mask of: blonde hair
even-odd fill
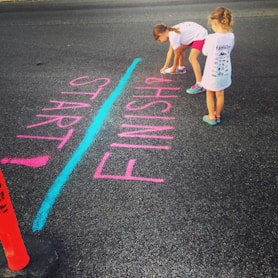
[[[211,20],[217,20],[221,25],[223,29],[230,31],[232,31],[233,23],[233,16],[231,10],[228,9],[224,7],[217,7],[211,14],[209,17],[209,22],[210,24]]]
[[[173,31],[180,34],[181,33],[178,28],[170,27],[163,23],[159,23],[161,24],[156,24],[153,28],[153,36],[155,40],[158,40],[160,34],[163,33],[168,30],[169,31]]]

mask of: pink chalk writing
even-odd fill
[[[160,111],[162,112],[166,112],[170,110],[172,105],[170,102],[161,100],[159,101],[150,102],[141,106],[137,107],[133,107],[131,106],[137,102],[138,101],[133,101],[129,102],[126,106],[126,109],[132,111],[138,111],[143,110],[150,107],[155,105],[156,104],[165,104],[166,107]],[[133,96],[136,97],[138,96]]]
[[[92,84],[100,81],[104,81],[104,83],[98,86],[98,88],[102,88],[108,85],[111,81],[111,79],[109,78],[98,78],[93,80],[80,83],[77,83],[77,81],[79,81],[83,79],[89,79],[89,76],[83,76],[76,78],[70,81],[69,84],[72,86],[82,86]]]
[[[138,130],[132,131],[119,133],[118,136],[121,137],[130,137],[145,138],[149,138],[168,139],[173,139],[173,136],[161,135],[146,135],[142,134],[142,133],[158,131],[169,130],[174,129],[174,127],[172,126],[154,126],[138,125],[126,124],[122,124],[121,127],[126,128],[135,128],[140,130]]]
[[[169,83],[173,80],[154,77],[149,77],[145,79],[146,86],[137,86],[134,88],[136,92],[125,106],[126,113],[122,116],[130,123],[124,123],[120,125],[121,130],[117,135],[117,140],[110,144],[111,150],[105,152],[96,168],[93,178],[98,179],[108,179],[160,183],[164,182],[164,178],[158,177],[150,177],[135,175],[144,165],[138,163],[138,160],[131,158],[124,162],[121,156],[117,161],[117,155],[119,150],[129,149],[135,151],[141,149],[140,153],[145,150],[162,151],[169,151],[171,148],[170,144],[162,143],[158,141],[161,140],[170,142],[175,138],[171,133],[176,128],[172,125],[168,123],[177,119],[170,114],[173,108],[172,100],[179,97],[176,93],[180,88],[168,86],[158,86],[155,84],[164,83]],[[17,135],[17,138],[24,139],[58,141],[57,148],[61,150],[70,139],[75,131],[74,126],[82,120],[82,117],[75,114],[82,109],[91,109],[92,102],[111,81],[109,78],[102,78],[92,79],[88,76],[81,76],[73,79],[69,82],[70,86],[75,87],[90,86],[90,89],[79,89],[75,91],[61,91],[61,96],[69,98],[73,95],[83,98],[87,98],[87,101],[73,102],[69,99],[55,100],[49,100],[50,105],[40,110],[49,112],[47,114],[41,113],[36,115],[38,121],[26,126],[27,129],[37,130],[36,128],[52,124],[60,131],[63,129],[64,135],[60,136],[47,134]],[[42,156],[23,158],[13,158],[5,157],[0,160],[0,164],[17,164],[35,168],[45,166],[48,162],[51,156],[41,155]],[[118,162],[118,169],[124,169],[122,174],[115,173],[115,169],[113,173],[108,173],[112,158]],[[155,121],[155,124],[141,124],[142,120]],[[153,142],[143,143],[139,139],[154,139]],[[65,115],[59,115],[64,112],[67,111]],[[132,122],[138,120],[140,124]],[[59,111],[59,113],[51,112],[49,111]],[[122,168],[120,163],[123,163]],[[168,124],[165,125],[166,120]],[[129,142],[126,141],[128,137]]]
[[[45,155],[36,157],[28,158],[11,158],[5,157],[7,158],[2,158],[0,161],[1,164],[15,164],[22,165],[30,167],[35,168],[41,167],[46,165],[50,159],[50,156],[48,155]]]
[[[103,88],[101,88],[101,87],[96,90],[97,91],[91,92],[61,92],[61,94],[76,95],[91,95],[90,101],[91,100],[92,100],[96,98],[102,90]]]
[[[165,83],[169,82],[173,82],[172,81],[171,79],[167,79],[154,77],[147,77],[145,80],[145,84],[160,83],[167,82]]]
[[[64,136],[66,137],[58,137],[44,136],[40,136],[22,135],[17,135],[17,138],[34,139],[44,140],[57,141],[61,141],[57,148],[59,149],[63,147],[71,137],[74,131],[74,129],[69,129],[71,130],[68,130],[66,135]]]
[[[56,148],[60,149],[63,148],[66,143],[70,140],[75,130],[74,128],[70,128],[79,123],[82,118],[81,116],[73,115],[66,115],[44,114],[37,114],[36,117],[39,118],[44,118],[44,120],[33,124],[27,125],[27,129],[34,129],[38,127],[50,124],[56,124],[56,128],[63,129],[69,128],[65,135],[60,137],[56,136],[42,135],[18,135],[15,137],[22,139],[30,139],[54,141],[58,141],[59,143]],[[82,76],[71,80],[69,83],[71,87],[89,86],[96,86],[97,88],[91,91],[65,92],[66,91],[61,92],[61,95],[80,95],[81,97],[85,97],[89,95],[91,101],[95,99],[101,92],[111,81],[109,78],[98,78],[91,80],[89,76]],[[91,108],[91,104],[87,102],[75,102],[63,100],[50,100],[49,102],[54,105],[51,107],[47,107],[40,109],[43,111],[58,111],[70,110],[72,114],[76,113],[80,109],[86,109]],[[5,162],[8,161],[4,159]]]
[[[44,115],[38,114],[40,115],[36,115],[36,117],[50,118],[51,119],[40,123],[39,123],[27,126],[27,128],[33,128],[35,127],[44,125],[49,124],[55,122],[57,122],[57,126],[61,128],[65,128],[73,125],[80,121],[83,118],[80,116],[68,116],[50,115]],[[63,120],[66,119],[72,119],[71,123],[63,124]]]
[[[142,90],[154,90],[156,91],[155,95],[135,95],[132,97],[137,98],[178,98],[178,95],[162,95],[162,92],[165,91],[176,91],[180,90],[180,88],[164,87],[135,87],[135,89]]]
[[[152,120],[161,122],[175,120],[176,118],[168,114],[172,109],[172,104],[169,100],[178,98],[178,95],[171,93],[180,90],[180,88],[165,87],[137,86],[136,90],[144,91],[144,94],[136,94],[132,96],[135,100],[130,101],[125,105],[125,109],[130,113],[123,116],[125,119],[134,120]],[[136,141],[131,143],[123,142],[114,142],[109,145],[114,150],[113,155],[114,158],[117,154],[116,149],[125,148],[133,150],[140,149],[159,151],[168,151],[172,148],[168,145],[158,144],[159,140],[173,140],[174,136],[168,133],[174,130],[174,126],[158,124],[156,125],[152,124],[152,125],[129,123],[125,123],[120,125],[123,130],[116,135],[122,140],[128,138]],[[132,174],[136,163],[137,170],[141,165],[137,165],[135,159],[129,159],[125,168],[125,174],[121,175],[105,173],[112,167],[108,165],[112,163],[109,159],[113,152],[107,151],[103,156],[93,176],[96,179],[104,179],[127,180],[151,182],[160,183],[164,182],[164,178],[144,177],[135,176]],[[173,80],[153,77],[149,77],[145,79],[145,84],[149,85],[155,83],[171,82]],[[139,141],[141,138],[146,139],[155,139],[156,144],[143,144]],[[144,103],[144,99],[148,99],[151,98],[155,98],[159,100]],[[154,115],[154,107],[156,112],[157,113],[161,113],[161,115]],[[138,113],[145,111],[143,115]],[[151,90],[152,94],[148,94]],[[149,113],[145,113],[147,109]],[[119,164],[123,161],[119,160]],[[132,111],[135,114],[131,114]],[[127,132],[126,129],[130,129]]]
[[[104,87],[110,83],[112,81],[108,78],[98,78],[90,81],[86,81],[81,83],[75,83],[78,81],[89,78],[89,76],[82,76],[70,81],[70,85],[73,86],[82,86],[92,84],[101,81],[105,82],[104,83],[99,85],[96,91],[92,92],[61,92],[61,94],[66,94],[85,95],[91,95],[90,101],[96,98],[99,95],[103,88]]]
[[[164,182],[164,179],[154,178],[143,177],[133,176],[132,173],[136,160],[134,159],[129,160],[126,168],[125,175],[121,176],[122,175],[117,175],[103,174],[103,169],[111,153],[110,152],[106,152],[103,157],[95,172],[93,176],[93,178],[100,179],[107,179],[124,180],[143,181],[153,182],[158,183]]]
[[[90,104],[86,103],[74,102],[70,102],[54,100],[50,100],[51,103],[58,103],[57,107],[48,108],[44,108],[42,109],[43,111],[50,110],[59,110],[70,109],[74,109],[85,108],[90,107]]]
[[[124,118],[131,118],[146,119],[154,119],[169,120],[174,120],[177,118],[173,117],[169,116],[170,117],[166,116],[160,116],[144,115],[124,115]]]
[[[109,146],[113,147],[124,148],[137,149],[135,148],[140,149],[155,149],[164,150],[168,150],[171,148],[168,146],[152,145],[143,145],[129,144],[113,143]]]

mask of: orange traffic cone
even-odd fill
[[[13,271],[18,271],[23,269],[29,264],[30,258],[28,254],[19,229],[18,224],[16,217],[9,194],[1,168],[0,171],[0,240],[3,246],[4,251],[8,264],[9,269]]]

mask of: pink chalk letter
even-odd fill
[[[103,89],[104,88],[100,87],[94,92],[61,92],[61,94],[68,94],[83,95],[91,95],[90,101],[91,100],[92,100],[96,98],[100,93]]]
[[[154,83],[159,83],[168,82],[172,82],[172,80],[170,79],[153,77],[149,77],[145,79],[145,84],[149,84],[147,85]]]
[[[39,136],[22,135],[17,135],[17,138],[34,139],[46,140],[61,141],[57,148],[59,149],[63,147],[70,138],[74,131],[74,129],[69,129],[65,137],[55,137]]]
[[[113,147],[124,148],[145,149],[155,149],[164,150],[168,150],[171,148],[168,146],[150,145],[145,145],[129,144],[113,143],[109,146]]]
[[[173,139],[173,136],[161,135],[150,135],[142,134],[142,133],[158,131],[169,130],[171,130],[175,128],[172,126],[150,126],[138,125],[126,124],[122,124],[122,127],[125,128],[135,128],[140,130],[138,130],[132,131],[119,133],[118,136],[121,137],[129,137],[144,138],[148,138],[167,139]]]
[[[133,111],[133,110],[137,111],[143,110],[156,104],[161,104],[165,105],[165,108],[160,110],[162,111],[160,112],[164,113],[170,110],[172,105],[171,103],[167,101],[159,100],[160,101],[156,101],[150,102],[144,105],[137,107],[133,107],[133,104],[137,103],[135,102],[137,101],[133,101],[129,102],[126,106],[126,109],[129,110]]]
[[[136,160],[134,159],[129,160],[127,166],[126,171],[124,176],[116,175],[103,174],[102,172],[105,165],[110,155],[110,152],[106,152],[103,157],[95,172],[93,176],[93,178],[98,179],[105,179],[124,180],[142,181],[158,183],[163,183],[164,181],[164,179],[153,178],[143,177],[132,176],[132,173]]]
[[[68,102],[64,101],[50,100],[51,103],[58,103],[57,107],[48,108],[44,108],[42,109],[43,111],[48,110],[57,110],[72,109],[76,109],[90,107],[90,104],[86,103],[74,102]]]
[[[166,116],[160,116],[144,115],[125,115],[124,118],[133,118],[148,119],[153,119],[168,120],[174,120],[177,118],[173,117],[169,116],[170,117]]]
[[[50,115],[36,115],[36,117],[40,117],[49,118],[51,119],[40,123],[39,123],[27,126],[27,128],[31,128],[44,125],[47,124],[54,123],[52,122],[57,122],[57,126],[61,128],[65,128],[73,125],[80,121],[82,117],[80,116],[68,116]],[[63,121],[64,119],[69,120],[67,119],[73,120],[69,123],[65,124],[63,124]]]
[[[77,81],[79,81],[83,79],[89,79],[89,76],[82,76],[77,78],[76,78],[70,81],[70,85],[73,86],[82,86],[91,84],[99,81],[103,81],[104,83],[99,85],[98,87],[104,87],[110,83],[111,81],[111,79],[109,78],[98,78],[90,81],[80,82],[82,83],[77,83]]]
[[[180,88],[164,87],[135,87],[135,89],[142,90],[156,90],[156,91],[155,95],[150,95],[152,96],[146,95],[136,95],[132,97],[143,98],[178,98],[178,95],[162,95],[162,92],[165,91],[176,91],[180,90]]]

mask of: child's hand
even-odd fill
[[[164,67],[160,69],[160,73],[163,74],[167,73],[164,71],[168,68]]]
[[[165,73],[170,74],[174,74],[175,73],[175,69],[174,72],[172,66],[171,68],[167,68],[165,71]]]
[[[176,72],[173,67],[167,68],[163,67],[165,68],[163,68],[159,71],[163,74],[175,74]]]

